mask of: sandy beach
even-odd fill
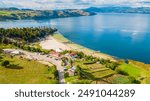
[[[51,50],[49,49],[57,50],[59,48],[63,50],[71,50],[69,47],[59,42],[51,36],[48,36],[46,39],[46,40],[40,42],[40,46],[44,49]]]
[[[62,34],[58,33],[56,34],[55,34],[52,36],[48,36],[46,39],[46,40],[40,42],[40,46],[44,49],[48,49],[48,50],[52,49],[56,50],[60,48],[60,49],[64,50],[68,50],[81,51],[88,55],[90,55],[101,58],[108,59],[115,61],[116,61],[113,57],[106,54],[104,54],[100,52],[95,51],[82,46],[72,42],[63,36]]]

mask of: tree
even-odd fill
[[[80,59],[84,57],[85,56],[83,52],[78,52],[77,54]]]
[[[1,42],[3,45],[5,38],[3,35],[2,38]]]
[[[0,63],[3,58],[1,54],[0,55]]]
[[[7,60],[3,61],[1,65],[6,67],[11,63]]]
[[[112,63],[107,63],[104,65],[108,68],[109,68],[113,70],[115,70],[118,65],[116,62],[110,62]]]
[[[131,82],[131,83],[136,84],[140,84],[141,82],[140,81],[135,79],[135,77],[130,76],[128,77]]]
[[[9,43],[12,42],[17,41],[29,43],[27,42],[34,42],[38,40],[39,40],[40,37],[43,37],[49,34],[52,34],[56,31],[58,30],[54,29],[53,29],[49,27],[44,27],[46,28],[40,27],[35,27],[37,28],[30,27],[32,28],[10,28],[6,29],[4,28],[0,28],[0,43],[2,43],[6,44],[5,42]]]
[[[73,67],[73,62],[71,58],[70,61],[70,66]]]
[[[65,78],[69,77],[69,73],[67,71],[64,75]]]
[[[3,59],[2,54],[2,49],[0,49],[0,61]]]

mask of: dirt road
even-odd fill
[[[52,58],[48,57],[46,56],[48,55],[43,55],[36,53],[34,53],[22,50],[18,49],[3,49],[11,52],[15,50],[19,51],[24,54],[25,58],[26,58],[39,61],[51,62],[52,64],[56,65],[58,72],[59,80],[60,84],[65,84],[64,71],[64,69],[61,65],[61,60],[56,60],[53,56]]]

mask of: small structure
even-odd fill
[[[77,58],[78,56],[76,52],[72,52],[71,54],[70,52],[70,57],[73,58]]]
[[[68,57],[69,55],[69,53],[67,53],[64,55]]]
[[[55,52],[59,52],[60,53],[64,51],[60,48],[59,48],[55,50],[57,51]]]
[[[10,53],[12,55],[21,55],[22,54],[19,50],[15,50]]]
[[[75,76],[75,73],[69,70],[69,72],[68,70],[69,76]]]
[[[62,55],[58,52],[53,51],[49,53],[51,54],[51,55],[58,58],[59,57]]]
[[[99,60],[98,62],[95,63],[100,64]]]
[[[64,71],[67,71],[67,69],[68,68],[64,67]]]
[[[76,68],[76,66],[73,66],[72,68],[68,70],[69,76],[75,76]]]
[[[73,66],[71,69],[71,71],[75,72],[76,68],[76,66]]]

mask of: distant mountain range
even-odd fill
[[[13,20],[32,19],[37,20],[44,19],[59,18],[67,17],[71,17],[86,16],[95,15],[95,13],[86,11],[86,10],[71,9],[61,10],[40,10],[24,9],[20,9],[12,7],[10,8],[0,8],[0,18],[1,22],[3,20]]]
[[[135,7],[137,8],[129,7],[102,7],[98,8],[96,7],[92,7],[85,10],[88,12],[94,12],[98,13],[96,12],[103,13],[137,13],[146,14],[150,14],[150,7]]]

